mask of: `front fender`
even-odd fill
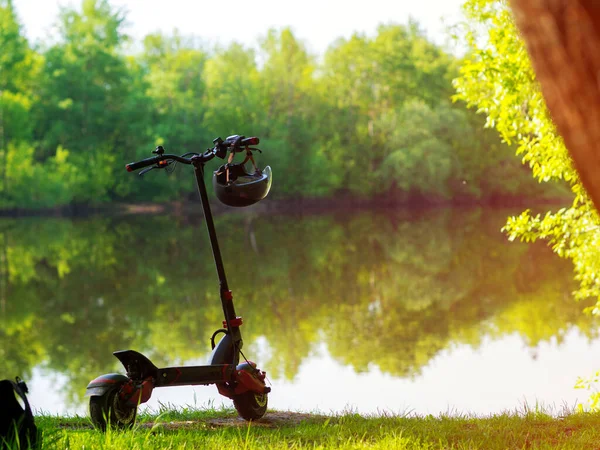
[[[230,364],[233,362],[234,351],[233,344],[233,340],[230,334],[225,334],[221,340],[217,344],[210,355],[209,362],[211,365]]]
[[[91,396],[101,396],[110,390],[110,389],[125,383],[129,381],[128,377],[124,375],[116,373],[102,375],[91,381],[86,388],[86,397]]]

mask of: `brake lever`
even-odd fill
[[[160,162],[150,167],[144,169],[138,173],[139,176],[143,176],[146,173],[154,169],[165,169],[172,164],[173,164],[173,160],[161,160]]]
[[[152,167],[148,167],[142,170],[138,173],[138,176],[142,176],[146,173],[158,167],[156,166],[150,166]]]

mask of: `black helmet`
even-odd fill
[[[240,207],[252,205],[266,197],[269,192],[272,181],[272,174],[271,169],[268,165],[262,170],[256,169],[255,173],[249,173],[245,168],[243,163],[239,164],[233,164],[229,163],[221,166],[213,175],[213,185],[217,198],[223,203],[230,206]]]
[[[262,171],[257,168],[252,152],[261,150],[249,146],[259,144],[259,139],[255,137],[248,138],[238,135],[233,135],[222,141],[219,137],[214,141],[216,148],[221,152],[219,156],[223,159],[228,149],[230,152],[227,163],[219,167],[213,174],[213,185],[217,198],[223,203],[230,206],[240,207],[252,205],[266,197],[270,189],[272,181],[271,169],[268,165]],[[246,156],[242,163],[234,164],[233,160],[236,153],[245,152]],[[246,170],[245,165],[249,160],[252,164],[254,172],[250,173]]]

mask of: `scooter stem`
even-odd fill
[[[239,327],[231,324],[232,320],[237,319],[231,294],[229,290],[215,228],[207,192],[204,180],[204,163],[201,161],[193,161],[198,189],[203,209],[211,245],[220,285],[220,295],[227,328],[232,335],[233,341],[238,350],[242,348],[242,339]],[[235,365],[238,361],[238,352],[234,351]]]

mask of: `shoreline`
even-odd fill
[[[393,209],[402,210],[411,210],[445,208],[523,208],[545,206],[568,206],[573,200],[569,197],[549,197],[545,198],[506,196],[497,196],[478,199],[470,198],[448,199],[418,196],[398,198],[390,196],[377,200],[346,195],[324,198],[281,198],[270,199],[246,208],[233,208],[221,204],[212,197],[211,202],[212,211],[216,214],[234,211],[244,211],[266,213],[299,214],[314,214],[338,211],[372,211]],[[58,207],[33,209],[21,208],[0,209],[0,218],[55,217],[71,218],[101,215],[115,216],[130,215],[157,215],[172,214],[178,216],[203,214],[199,201],[169,201],[171,202],[108,203],[96,205],[70,205]]]

